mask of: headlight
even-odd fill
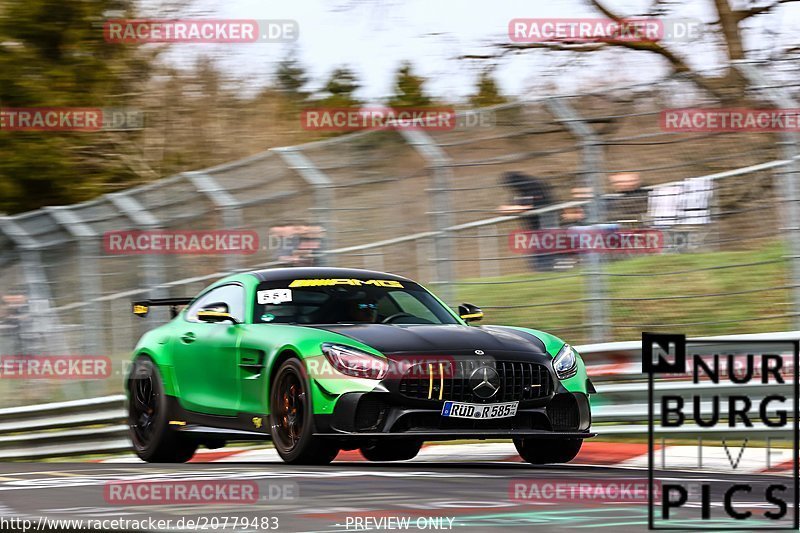
[[[377,380],[384,378],[388,370],[388,364],[387,360],[354,348],[340,345],[325,343],[321,347],[323,353],[332,366],[341,373],[349,376]]]
[[[577,358],[576,354],[570,345],[565,344],[554,359],[553,362],[553,367],[558,378],[562,380],[567,379],[573,376],[577,373]]]

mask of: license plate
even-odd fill
[[[516,415],[518,404],[520,402],[511,402],[492,404],[475,404],[446,401],[443,407],[441,415],[445,417],[473,419],[495,419],[512,417]]]

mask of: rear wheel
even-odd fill
[[[362,447],[360,450],[363,456],[370,461],[393,461],[410,460],[417,456],[422,446],[422,441],[414,439],[392,439],[388,440],[378,441],[371,445]]]
[[[128,422],[131,439],[136,453],[143,461],[154,463],[183,463],[192,458],[197,448],[197,443],[171,429],[168,424],[167,401],[161,377],[157,367],[149,357],[141,356],[134,361],[128,384],[129,395]]]
[[[514,440],[515,446],[520,456],[527,462],[531,464],[539,464],[566,463],[574,459],[578,454],[581,448],[583,439],[529,439],[519,438]]]
[[[329,464],[341,450],[336,443],[313,435],[314,429],[312,404],[303,366],[299,359],[289,359],[279,367],[272,384],[270,398],[270,430],[275,448],[285,462],[291,464]]]

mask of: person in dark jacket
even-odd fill
[[[555,200],[548,185],[540,179],[518,172],[506,172],[501,179],[503,184],[511,190],[512,196],[512,203],[499,206],[499,211],[504,214],[517,214],[555,204]],[[524,215],[521,220],[526,231],[536,231],[544,229],[558,227],[558,213],[552,213]],[[542,254],[534,254],[528,257],[530,265],[537,271],[543,271],[552,270],[556,259],[554,255]]]

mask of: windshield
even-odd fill
[[[282,323],[311,325],[316,324],[382,323],[391,324],[458,324],[457,319],[431,294],[415,283],[385,280],[323,279],[301,279],[297,280],[269,281],[260,284],[256,293],[254,323]]]

